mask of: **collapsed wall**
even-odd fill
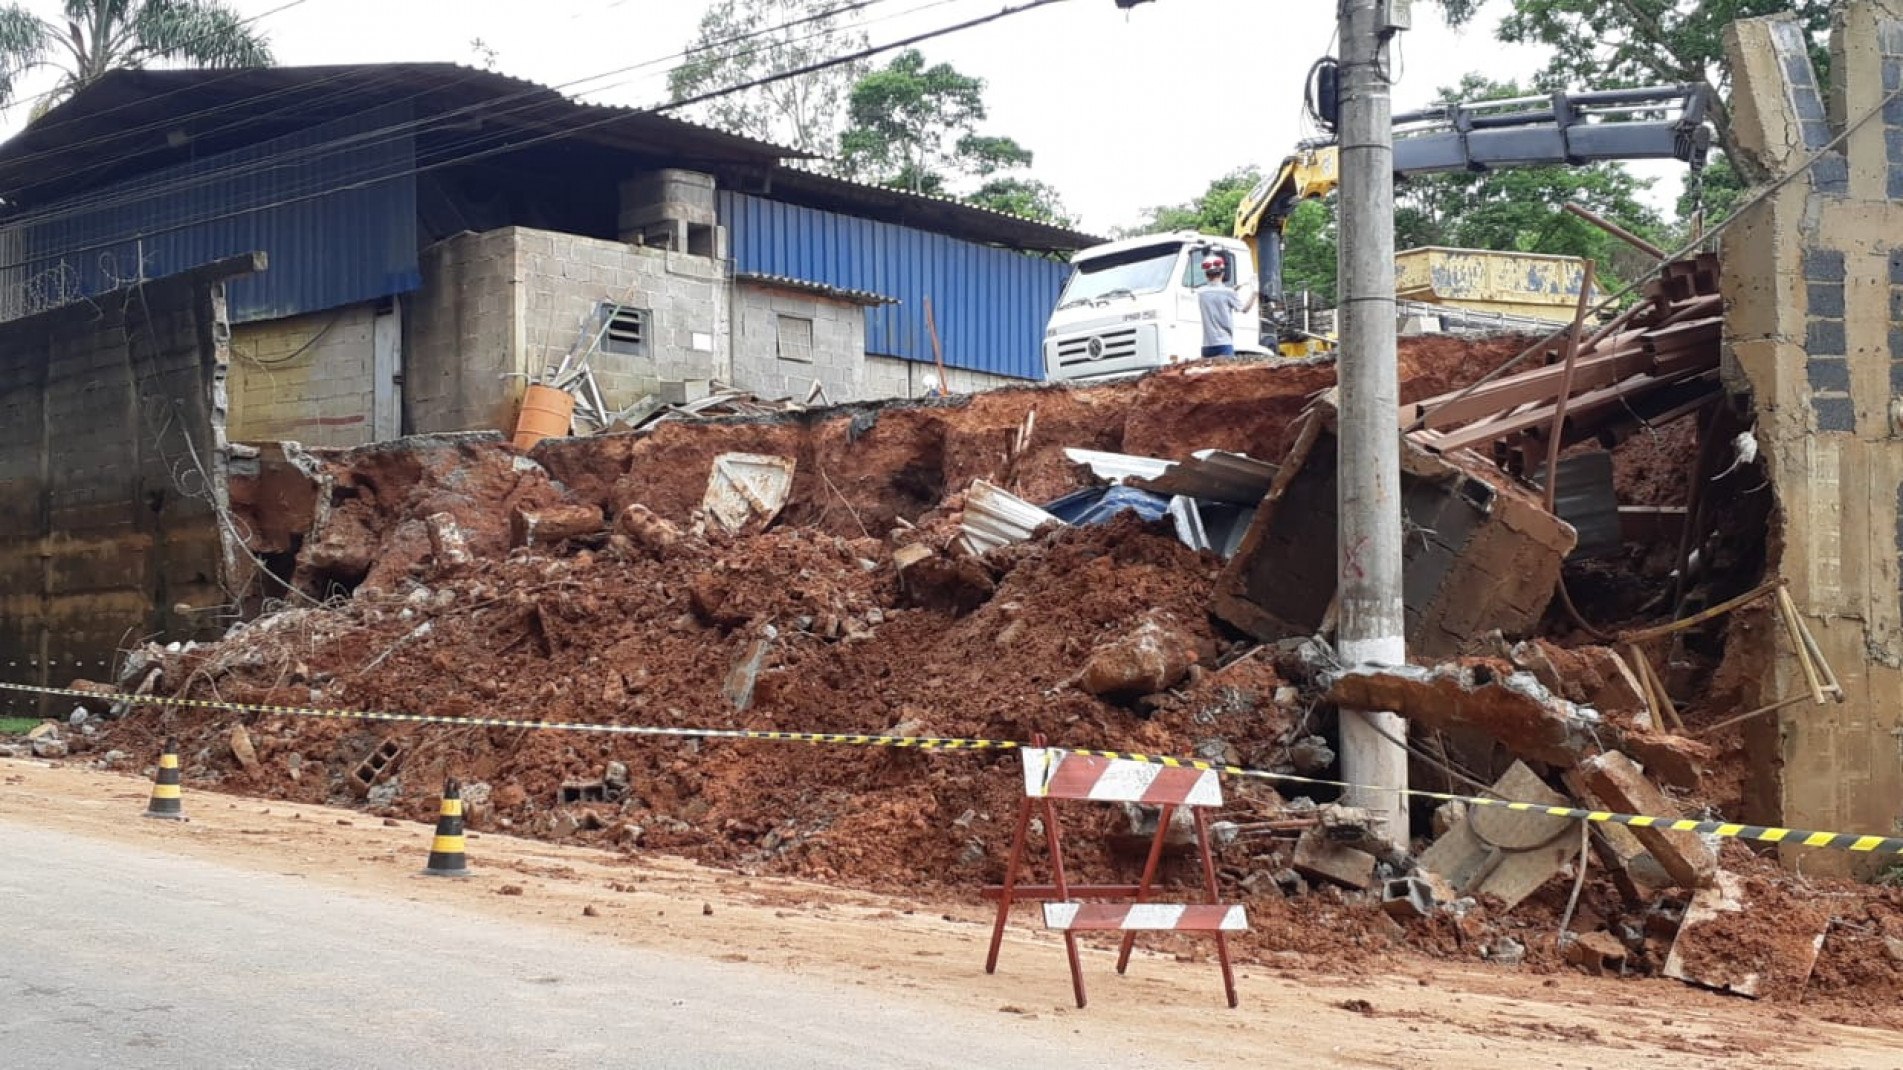
[[[1903,111],[1892,91],[1903,82],[1903,5],[1893,0],[1858,0],[1835,12],[1829,99],[1823,97],[1801,26],[1789,15],[1742,21],[1725,38],[1734,76],[1734,125],[1740,144],[1772,177],[1788,182],[1745,211],[1724,237],[1728,381],[1751,415],[1777,505],[1772,571],[1783,580],[1829,662],[1845,670],[1847,701],[1820,709],[1806,703],[1748,726],[1755,775],[1750,820],[1888,832],[1903,826],[1903,608],[1899,604],[1899,560],[1903,558],[1903,436],[1903,335],[1896,323],[1903,296]],[[1806,688],[1797,660],[1779,656],[1777,628],[1759,626],[1741,656],[1756,665],[1746,706],[1770,705]],[[1806,857],[1806,871],[1846,872],[1854,856]]]

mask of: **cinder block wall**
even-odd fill
[[[375,311],[373,305],[364,304],[312,315],[233,326],[227,382],[230,400],[228,435],[232,441],[292,440],[308,446],[350,447],[374,442],[372,377]]]
[[[1773,567],[1783,578],[1849,696],[1843,705],[1800,704],[1753,726],[1747,738],[1755,762],[1757,804],[1782,810],[1741,816],[1803,828],[1885,834],[1903,831],[1903,608],[1898,591],[1903,555],[1903,203],[1903,100],[1881,103],[1903,80],[1903,0],[1854,0],[1837,13],[1828,97],[1815,76],[1797,25],[1784,16],[1739,22],[1726,35],[1734,82],[1733,122],[1741,145],[1775,176],[1790,176],[1850,125],[1848,140],[1739,219],[1723,240],[1727,320],[1727,381],[1756,407],[1757,435],[1778,498]],[[1757,697],[1763,705],[1802,692],[1806,684],[1786,642],[1774,634],[1752,637],[1763,672]],[[1800,859],[1807,873],[1854,870],[1862,856],[1811,850]]]
[[[599,327],[598,311],[604,302],[642,308],[650,312],[648,349],[644,356],[597,352],[589,362],[610,409],[632,404],[667,380],[732,378],[725,265],[716,259],[525,228],[506,229],[454,237],[424,251],[422,290],[416,297],[406,342],[406,407],[414,434],[488,429],[511,430],[527,378],[560,361],[582,335]]]
[[[837,404],[869,397],[864,380],[865,315],[862,305],[756,282],[738,282],[734,294],[733,381],[737,387],[769,398],[790,397],[803,401],[817,380],[823,387],[827,399]]]
[[[926,375],[937,375],[937,368],[932,364],[882,356],[866,355],[864,397],[872,399],[889,398],[916,398],[929,394]],[[1033,385],[1032,381],[970,370],[948,367],[945,371],[946,387],[951,393],[968,394],[1004,387]]]

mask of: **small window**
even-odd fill
[[[606,328],[602,335],[600,347],[603,352],[623,355],[644,356],[648,354],[648,342],[651,314],[649,310],[611,304],[602,304],[601,313],[606,320]]]
[[[778,358],[782,360],[811,363],[813,359],[814,324],[811,318],[787,315],[777,315],[776,341]]]
[[[1225,267],[1222,281],[1226,284],[1233,285],[1237,275],[1235,254],[1231,251],[1212,248],[1192,249],[1184,274],[1183,285],[1188,288],[1193,289],[1206,285],[1208,280],[1201,267],[1203,259],[1212,254],[1220,256],[1223,260]]]

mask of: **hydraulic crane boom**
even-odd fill
[[[1702,86],[1669,86],[1518,98],[1449,105],[1395,115],[1394,167],[1397,178],[1459,171],[1482,172],[1502,168],[1585,164],[1617,160],[1676,159],[1702,169],[1710,144],[1708,91]],[[1270,175],[1254,187],[1238,208],[1233,234],[1250,245],[1257,263],[1260,296],[1265,313],[1278,318],[1283,305],[1283,234],[1290,214],[1301,201],[1327,195],[1339,181],[1337,148],[1331,141],[1305,142]]]

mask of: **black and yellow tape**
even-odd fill
[[[934,750],[1003,751],[1026,747],[1018,741],[983,739],[642,726],[496,718],[459,717],[386,711],[359,711],[238,703],[228,701],[103,693],[0,682],[0,690],[157,706],[209,709],[288,716],[346,719],[473,728],[503,728],[583,732],[653,737],[750,740]],[[1903,837],[1828,832],[1561,807],[1403,788],[1412,797],[1513,810],[1567,819],[1700,834],[1759,842],[1866,853],[1903,855]],[[1239,778],[1351,790],[1393,790],[1335,780],[1299,776],[1195,759],[1106,750],[1061,748],[1077,754],[1208,771]]]
[[[1619,824],[1632,827],[1713,835],[1724,838],[1857,852],[1903,855],[1903,838],[1815,831],[1735,823],[1637,815],[1443,793],[1407,788],[1405,794],[1418,798],[1496,808],[1589,822]],[[1234,777],[1357,790],[1388,790],[1340,781],[1269,772],[1220,763],[1115,751],[1065,748],[1073,753],[1208,771]]]
[[[154,706],[221,710],[258,714],[448,726],[452,727],[548,730],[660,737],[753,740],[884,747],[929,750],[1009,750],[1022,745],[1013,741],[933,737],[907,737],[872,734],[815,733],[697,728],[679,728],[520,719],[467,717],[370,710],[345,710],[244,703],[150,695],[132,695],[35,686],[0,681],[0,690]]]

